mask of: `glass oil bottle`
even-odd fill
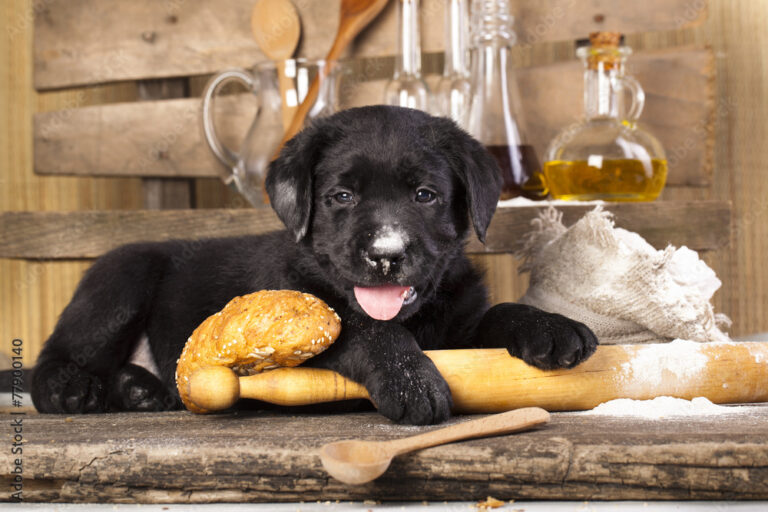
[[[641,201],[653,200],[660,194],[666,182],[667,162],[662,146],[654,136],[636,125],[644,104],[644,92],[636,79],[625,75],[625,63],[632,49],[620,45],[620,34],[604,32],[590,34],[590,45],[577,48],[577,55],[584,63],[584,95],[585,119],[560,133],[550,144],[545,155],[544,173],[549,192],[554,199],[577,200]]]
[[[471,100],[468,131],[483,144],[496,159],[501,171],[503,182],[501,200],[521,196],[531,199],[545,199],[546,190],[542,180],[539,160],[533,146],[526,140],[525,124],[511,56],[511,49],[517,40],[513,27],[514,18],[509,14],[509,0],[472,0],[472,49]]]
[[[394,77],[386,84],[384,104],[412,108],[428,111],[428,103],[429,93],[428,88],[422,76],[421,61],[421,49],[419,19],[419,0],[398,0],[398,52],[396,57]]]
[[[434,96],[435,106],[433,110],[435,114],[451,118],[462,128],[467,129],[468,123],[471,88],[469,64],[469,17],[468,0],[446,0],[445,30],[445,58],[443,74],[436,88]]]

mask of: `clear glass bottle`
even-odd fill
[[[564,130],[551,142],[545,155],[544,176],[551,195],[556,199],[631,201],[648,201],[657,198],[666,183],[667,162],[662,145],[653,135],[636,125],[644,104],[644,93],[638,82],[630,76],[625,75],[625,63],[632,49],[620,45],[620,33],[601,32],[590,34],[590,45],[577,48],[577,54],[584,63],[584,95],[585,117],[580,123]]]
[[[434,110],[435,114],[451,118],[464,129],[468,129],[469,109],[471,87],[469,65],[469,12],[467,0],[447,0],[446,5],[445,28],[445,60],[443,74],[434,94],[435,106]]]
[[[394,76],[388,83],[385,90],[384,104],[427,110],[428,106],[429,91],[421,73],[421,53],[419,19],[419,0],[400,0],[398,8],[399,33],[398,42],[398,53],[396,59]]]
[[[501,169],[503,184],[501,200],[521,196],[533,199],[545,199],[546,191],[541,179],[540,164],[533,146],[526,140],[525,127],[519,94],[511,58],[511,48],[517,40],[512,26],[514,19],[509,13],[509,0],[472,0],[472,48],[471,101],[468,131],[483,144],[496,159]]]

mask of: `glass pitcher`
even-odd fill
[[[577,55],[584,63],[584,96],[585,116],[584,120],[562,131],[550,144],[545,155],[544,176],[551,196],[556,199],[631,201],[645,201],[655,199],[664,187],[667,175],[667,161],[661,144],[652,134],[636,125],[643,108],[645,96],[642,87],[633,77],[625,75],[625,63],[632,49],[620,45],[620,33],[598,32],[590,35],[590,45],[577,48]]]
[[[257,64],[252,71],[236,68],[223,71],[212,77],[206,85],[203,95],[202,121],[205,138],[211,150],[225,167],[223,181],[237,190],[254,206],[261,206],[265,204],[263,181],[270,163],[284,134],[283,109],[295,109],[304,99],[314,79],[320,80],[319,94],[304,122],[333,113],[337,107],[337,80],[341,67],[338,62],[330,63],[321,60],[289,59],[275,63],[270,61]],[[257,96],[258,110],[245,138],[237,152],[223,145],[216,134],[213,117],[215,96],[222,86],[232,81],[240,82],[250,91]]]

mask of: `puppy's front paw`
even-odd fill
[[[116,373],[111,382],[109,397],[110,404],[118,410],[133,411],[161,411],[179,408],[179,400],[168,392],[157,377],[144,368],[133,364],[127,364]]]
[[[452,405],[452,400],[449,387],[432,362],[422,353],[415,354],[399,355],[396,361],[388,361],[384,367],[373,374],[367,385],[372,400],[381,414],[397,423],[421,425],[439,423],[449,418]]]
[[[34,405],[40,413],[96,413],[105,411],[105,392],[103,384],[100,378],[87,372],[72,362],[49,361],[37,364],[33,373],[31,393]]]
[[[572,368],[585,360],[594,353],[598,343],[596,336],[586,325],[558,314],[548,313],[530,306],[511,303],[503,303],[493,307],[485,314],[478,330],[478,340],[485,346],[505,346],[511,355],[520,358],[530,365],[543,369]]]

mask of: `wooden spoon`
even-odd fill
[[[324,79],[330,71],[330,62],[338,59],[346,48],[363,29],[377,16],[386,5],[389,0],[341,0],[340,11],[340,21],[336,37],[331,48],[325,57],[326,65],[311,83],[306,95],[296,112],[290,125],[276,150],[274,158],[278,156],[284,144],[301,130],[306,117],[318,97],[320,80]]]
[[[369,482],[377,478],[385,472],[394,456],[420,449],[465,439],[517,432],[548,422],[550,417],[548,412],[540,408],[532,407],[515,410],[449,426],[418,435],[390,441],[376,442],[357,440],[340,441],[324,445],[320,451],[320,457],[323,465],[330,475],[345,484],[361,484]]]
[[[252,10],[251,25],[253,35],[262,51],[270,60],[275,61],[278,74],[278,83],[281,97],[283,125],[286,130],[290,127],[291,122],[298,107],[298,98],[293,79],[287,76],[285,61],[293,56],[299,41],[301,28],[298,13],[290,0],[257,0]]]

